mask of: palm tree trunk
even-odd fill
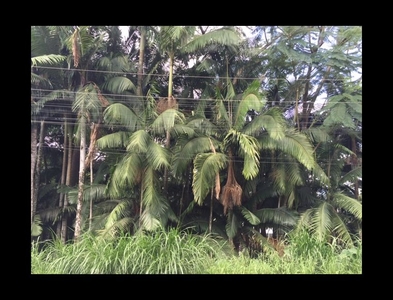
[[[92,226],[93,208],[93,202],[92,193],[90,193],[90,199],[89,216],[89,231],[90,231]],[[93,184],[93,160],[90,160],[90,188],[92,188]]]
[[[356,154],[352,155],[352,161],[351,168],[353,169],[357,167],[358,167],[358,163],[356,153],[357,149],[356,144],[356,139],[353,135],[351,138],[351,151]],[[359,185],[358,180],[355,180],[354,193],[355,198],[358,199],[359,197],[359,191],[358,193]]]
[[[31,128],[31,226],[33,223],[35,213],[35,209],[37,201],[36,194],[34,191],[35,185],[35,170],[37,159],[38,154],[37,151],[37,139],[38,127],[37,123],[32,123]]]
[[[36,162],[35,165],[34,177],[33,194],[33,203],[31,210],[32,218],[32,222],[33,222],[36,211],[38,200],[38,195],[40,179],[40,165],[43,151],[43,147],[42,147],[44,139],[44,135],[45,121],[41,119],[40,129],[40,133],[38,149]]]
[[[67,139],[68,145],[68,153],[67,168],[66,183],[65,181],[66,186],[70,186],[71,184],[72,164],[73,164],[72,160],[74,151],[72,149],[73,144],[72,137],[73,128],[71,124],[67,124],[68,130],[67,129],[68,135]],[[64,198],[63,209],[63,213],[61,229],[61,240],[64,244],[65,243],[67,239],[67,233],[68,217],[68,213],[69,212],[65,211],[68,206],[68,197],[66,194]]]
[[[173,69],[174,53],[172,52],[169,53],[170,59],[170,68],[169,73],[168,92],[168,103],[172,103],[169,101],[173,101],[172,93],[173,85]],[[169,168],[165,167],[164,172],[164,190],[165,194],[167,192],[168,176],[168,169]],[[166,140],[165,145],[168,150],[170,146],[170,129],[167,129],[166,134]]]
[[[65,185],[66,179],[66,171],[68,150],[67,147],[68,139],[67,141],[68,131],[67,133],[68,128],[67,124],[67,120],[65,117],[64,128],[64,148],[62,164],[62,172],[61,176],[60,185],[63,187]],[[57,224],[57,228],[56,233],[59,238],[61,235],[61,231],[63,214],[62,212],[63,210],[65,194],[64,193],[60,193],[59,197],[59,201],[60,215],[59,220]]]
[[[140,30],[141,34],[140,40],[139,59],[138,66],[137,85],[137,95],[142,97],[143,95],[142,85],[143,83],[143,73],[144,57],[146,38],[146,34],[145,30],[142,25]]]
[[[79,168],[78,191],[77,205],[76,214],[75,227],[74,240],[77,241],[81,235],[82,217],[83,196],[84,188],[85,167],[86,135],[86,121],[85,116],[81,115],[80,132],[81,137],[80,142],[80,157],[79,164],[80,168]]]

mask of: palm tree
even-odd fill
[[[318,135],[314,135],[317,159],[329,178],[329,183],[319,187],[319,201],[303,214],[299,227],[306,227],[321,240],[327,240],[334,236],[344,243],[351,245],[354,241],[353,236],[361,231],[362,212],[361,195],[359,191],[359,180],[362,176],[361,156],[361,132],[362,128],[361,101],[361,87],[356,83],[349,82],[344,84],[340,93],[331,96],[325,108],[318,113],[323,119],[323,123],[319,128],[325,131],[329,138],[317,139]]]
[[[65,56],[56,54],[60,46],[60,39],[50,29],[44,26],[32,26],[31,31],[31,66],[32,70],[31,75],[32,92],[31,99],[31,111],[32,115],[31,136],[31,217],[32,231],[34,225],[38,223],[33,220],[40,221],[40,218],[36,217],[36,212],[38,197],[40,178],[40,168],[42,153],[42,149],[45,132],[45,117],[48,116],[49,110],[43,110],[45,101],[47,101],[46,96],[41,93],[40,88],[53,89],[52,80],[57,81],[57,76],[56,71],[52,71],[47,69],[41,69],[37,67],[54,66],[58,65],[65,60]],[[40,136],[37,148],[37,136]],[[37,132],[40,127],[40,133]],[[41,233],[42,229],[37,232]]]
[[[167,199],[163,194],[163,169],[170,166],[170,153],[167,148],[161,147],[159,138],[177,124],[184,122],[184,115],[175,109],[168,109],[158,115],[155,101],[150,92],[144,104],[143,115],[137,113],[131,108],[121,104],[115,103],[111,105],[105,110],[104,117],[108,126],[122,125],[128,131],[121,131],[101,137],[98,141],[98,146],[103,150],[121,146],[126,146],[126,154],[122,157],[111,175],[109,186],[109,192],[111,199],[125,198],[126,200],[119,203],[120,213],[116,212],[117,217],[125,214],[130,205],[134,207],[139,206],[139,211],[136,215],[139,219],[139,227],[149,230],[153,230],[159,226],[165,226],[168,219],[177,220],[171,209]],[[128,201],[127,191],[137,188],[132,198],[140,203],[133,204]],[[107,220],[112,227],[114,223],[113,217]],[[128,218],[129,223],[136,221]]]

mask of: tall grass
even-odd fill
[[[332,243],[321,242],[305,231],[301,231],[289,235],[287,239],[288,244],[282,257],[275,251],[268,251],[259,255],[257,258],[251,258],[246,255],[239,255],[239,257],[225,258],[217,259],[205,272],[209,274],[362,274],[362,247],[361,240],[357,241],[356,246],[351,248],[344,248],[333,241]]]
[[[142,233],[131,236],[124,235],[112,241],[86,234],[78,243],[63,244],[55,239],[40,250],[37,243],[33,244],[31,252],[31,274],[38,274],[362,274],[362,247],[361,240],[357,242],[355,247],[345,248],[334,242],[328,244],[320,241],[303,231],[288,236],[284,256],[279,256],[277,252],[266,250],[256,258],[251,258],[245,254],[235,255],[229,248],[228,244],[209,235],[196,235],[175,229],[167,230],[160,230],[149,233]]]
[[[49,244],[39,252],[37,243],[32,246],[31,274],[195,274],[202,273],[213,261],[217,257],[224,255],[222,249],[226,245],[208,235],[192,235],[185,232],[180,232],[176,229],[167,230],[160,230],[149,233],[142,233],[131,236],[124,235],[112,241],[86,234],[79,242],[65,245],[57,240]]]

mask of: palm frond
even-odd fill
[[[194,158],[193,182],[192,184],[194,196],[194,200],[197,204],[202,205],[205,198],[211,189],[215,186],[216,174],[221,170],[226,167],[227,163],[227,156],[221,153],[200,153]]]
[[[40,216],[40,220],[44,222],[52,222],[53,225],[58,219],[61,213],[62,212],[60,207],[47,207],[49,208],[42,209],[37,212]]]
[[[149,164],[154,170],[160,170],[164,168],[165,167],[170,167],[170,154],[169,150],[156,143],[152,140],[151,140],[146,151],[146,157]]]
[[[257,139],[251,136],[246,135],[233,129],[230,129],[227,134],[224,138],[223,143],[225,148],[235,145],[238,146],[238,154],[244,158],[244,165],[242,173],[246,179],[252,179],[258,174],[259,170],[259,149],[260,147]]]
[[[350,232],[349,232],[347,227],[343,221],[339,216],[338,216],[334,218],[333,223],[333,233],[335,233],[337,238],[342,241],[348,246],[350,247],[353,246],[353,240],[352,240]]]
[[[216,114],[215,119],[216,117],[216,121],[222,128],[222,130],[229,130],[227,129],[231,128],[231,124],[229,118],[224,102],[221,99],[216,101]]]
[[[105,70],[111,72],[128,72],[130,68],[128,60],[128,57],[125,55],[116,55],[118,56],[111,57],[107,57],[107,56],[100,58],[100,59],[97,64],[97,68]]]
[[[52,85],[50,81],[48,79],[34,73],[31,73],[31,84],[33,85],[37,85],[42,83],[43,84],[47,85],[48,87],[52,87]]]
[[[182,136],[178,139],[173,151],[172,167],[173,175],[176,177],[181,175],[186,169],[189,164],[195,157],[198,153],[202,153],[210,151],[211,147],[209,137],[203,136],[199,136],[192,139]],[[214,146],[214,147],[218,147],[219,143],[216,139],[210,138]]]
[[[353,169],[347,173],[343,176],[341,178],[338,183],[341,185],[342,185],[349,181],[350,182],[354,182],[358,180],[358,178],[361,178],[362,176],[362,167],[360,166]]]
[[[136,131],[131,135],[129,143],[127,147],[127,151],[138,153],[146,153],[146,152],[151,141],[151,137],[147,131],[143,129]]]
[[[154,134],[159,134],[157,135],[164,134],[167,130],[171,130],[174,126],[176,122],[180,123],[180,124],[184,123],[185,119],[185,118],[184,114],[175,109],[167,109],[159,115],[154,121],[151,126],[154,132]]]
[[[240,210],[242,214],[251,225],[256,225],[260,224],[261,221],[260,220],[258,217],[246,208],[244,206],[240,206]]]
[[[111,180],[109,184],[108,191],[111,198],[116,198],[122,195],[122,190],[126,187],[132,187],[140,183],[141,177],[141,172],[143,168],[143,157],[136,153],[128,153],[117,165],[111,177]]]
[[[227,216],[227,222],[225,227],[226,231],[226,233],[229,239],[233,239],[236,235],[238,231],[239,225],[240,225],[238,220],[236,216],[233,212],[234,211],[230,210]]]
[[[74,98],[74,93],[70,91],[64,90],[56,90],[51,92],[32,104],[31,107],[31,113],[33,114],[37,114],[41,112],[45,107],[45,105],[49,102],[57,100],[63,101],[67,102],[67,101],[71,103],[71,102]],[[50,109],[53,110],[53,107]],[[60,110],[64,110],[66,109],[62,109]]]
[[[66,60],[66,56],[53,54],[49,54],[49,55],[36,56],[31,58],[31,67],[37,66],[40,65],[55,65],[63,62]]]
[[[112,230],[115,224],[120,220],[126,217],[129,217],[130,207],[132,204],[130,203],[131,199],[127,199],[118,203],[118,204],[111,212],[107,218],[105,225],[105,229],[107,230],[111,229]]]
[[[250,123],[246,125],[242,131],[245,134],[253,136],[256,136],[260,134],[265,130],[268,134],[270,138],[276,140],[282,140],[285,136],[285,131],[286,125],[285,120],[280,110],[276,108],[271,108],[266,112],[260,115],[255,117]]]
[[[91,199],[94,203],[95,202],[107,199],[109,197],[106,193],[106,188],[107,188],[105,184],[95,184],[91,185],[85,185],[84,187],[83,200],[85,202],[89,202]]]
[[[84,116],[87,111],[93,116],[99,116],[102,108],[102,104],[100,100],[99,95],[94,85],[92,84],[88,84],[77,91],[76,97],[72,105],[72,110],[80,112],[80,116]]]
[[[359,220],[361,221],[362,219],[362,204],[356,199],[347,196],[341,193],[336,193],[332,195],[332,196],[334,203],[341,208],[347,211],[353,215]]]
[[[121,125],[127,127],[130,131],[134,131],[139,121],[138,115],[131,109],[130,109],[125,105],[121,103],[113,103],[107,107],[104,111],[104,120],[109,126],[114,125]]]
[[[117,148],[126,147],[128,144],[130,137],[131,133],[123,131],[118,131],[120,132],[111,133],[103,136],[97,140],[97,147],[100,149]]]
[[[246,116],[249,110],[254,110],[258,112],[261,111],[266,102],[266,100],[262,98],[262,95],[253,87],[256,85],[255,82],[258,84],[258,90],[260,85],[259,81],[254,81],[245,92],[242,99],[239,104],[237,108],[234,125],[233,128],[236,130],[241,130],[246,121]]]
[[[330,136],[326,130],[320,127],[312,127],[303,131],[309,138],[309,139],[315,143],[323,142],[327,142],[331,137]]]
[[[298,218],[296,214],[294,212],[283,207],[279,207],[281,208],[264,208],[257,210],[252,213],[259,218],[261,224],[274,224],[285,227],[292,227],[296,226]]]
[[[119,77],[115,77],[111,78],[104,83],[102,87],[103,90],[107,90],[111,93],[117,94],[121,94],[125,92],[126,91],[136,91],[136,87],[135,86],[129,78],[123,77],[117,76]]]
[[[42,223],[40,215],[36,214],[34,217],[33,222],[31,226],[31,236],[33,236],[33,237],[41,235],[41,234],[43,230]]]
[[[194,117],[196,118],[192,118],[187,124],[188,127],[194,129],[194,130],[206,135],[211,136],[218,131],[217,126],[208,120],[208,119],[200,117]]]
[[[319,206],[306,210],[301,216],[300,220],[298,224],[298,228],[305,228],[311,232],[320,241],[324,241],[330,235],[334,228],[334,224],[333,220],[337,214],[332,205],[328,203],[323,201]]]
[[[182,135],[185,135],[191,138],[195,136],[195,134],[196,134],[194,129],[189,127],[188,125],[180,124],[174,124],[173,129],[172,127],[171,136],[172,134],[178,137]]]
[[[208,32],[208,33],[196,36],[188,43],[182,48],[186,52],[194,52],[198,50],[202,49],[208,45],[212,44],[231,45],[238,45],[241,41],[240,37],[236,31],[229,28],[221,28],[216,30]]]
[[[285,194],[287,190],[292,190],[296,186],[301,186],[304,182],[301,169],[298,163],[294,159],[290,159],[281,158],[279,163],[275,164],[275,167],[269,175],[273,182],[273,184],[280,192]]]
[[[315,160],[313,154],[313,149],[311,144],[308,139],[303,133],[291,129],[285,130],[284,136],[280,138],[280,140],[271,139],[265,135],[261,136],[258,140],[262,149],[276,150],[280,150],[287,154],[291,155],[293,157],[302,164],[309,170],[313,169],[315,166]]]

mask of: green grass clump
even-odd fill
[[[353,247],[343,247],[334,242],[328,243],[320,241],[305,231],[297,232],[288,236],[284,256],[279,256],[276,251],[266,251],[255,258],[248,257],[247,252],[237,255],[231,250],[227,242],[209,235],[200,235],[188,233],[177,229],[138,233],[134,235],[123,235],[113,240],[109,240],[91,235],[85,235],[76,243],[63,244],[58,239],[45,244],[40,250],[37,243],[33,243],[31,251],[31,274],[38,274],[362,274],[362,246],[361,241],[357,241]]]
[[[223,255],[222,248],[223,244],[208,235],[192,235],[185,232],[179,232],[176,228],[167,231],[161,230],[145,233],[140,233],[132,236],[126,235],[120,237],[113,241],[90,235],[84,235],[77,243],[63,244],[57,240],[49,243],[39,252],[37,243],[32,246],[31,274],[193,274],[202,273],[206,266],[212,263],[213,258]]]

